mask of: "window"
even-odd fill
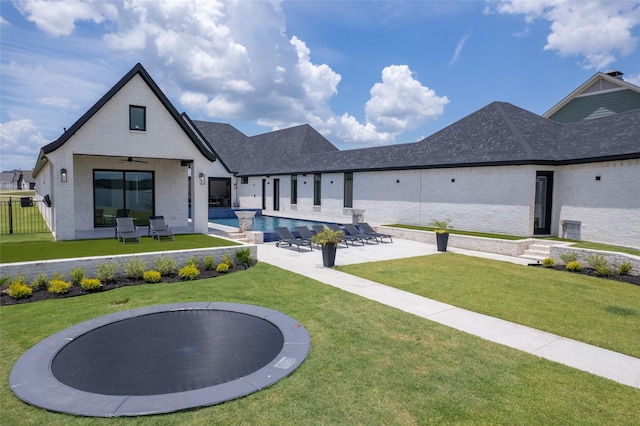
[[[344,208],[353,208],[353,172],[348,172],[344,174]]]
[[[137,106],[129,105],[130,130],[146,131],[146,107],[141,106]]]
[[[241,184],[248,184],[248,177],[244,176],[242,177],[241,178]]]
[[[135,224],[141,226],[149,225],[148,218],[154,214],[153,208],[154,204],[154,172],[105,170],[94,170],[93,182],[94,190],[94,227],[115,226],[115,218],[119,216],[128,216],[134,218]]]
[[[321,174],[314,174],[314,206],[320,206],[321,204]]]
[[[291,178],[291,197],[290,195],[291,200],[291,204],[297,204],[297,175],[292,175]]]

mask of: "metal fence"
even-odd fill
[[[43,214],[50,215],[51,211],[50,207],[42,200],[37,200],[32,197],[9,197],[8,200],[4,200],[0,201],[0,234],[4,235],[15,234],[44,233],[50,232]]]

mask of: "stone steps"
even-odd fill
[[[551,241],[536,241],[527,248],[519,257],[536,261],[540,262],[544,259],[550,257],[550,247],[558,243]]]
[[[226,234],[227,238],[229,238],[236,241],[246,243],[250,243],[250,241],[243,232],[237,231],[239,232],[227,232]]]

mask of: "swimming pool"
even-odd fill
[[[276,227],[285,227],[292,230],[297,226],[306,226],[310,228],[313,225],[323,224],[324,222],[277,217],[267,216],[256,216],[253,220],[252,230],[264,232],[267,231],[274,231]],[[232,227],[239,228],[239,220],[236,216],[235,218],[215,218],[209,219],[210,222]]]

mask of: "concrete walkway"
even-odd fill
[[[640,359],[632,357],[545,332],[453,306],[324,267],[320,250],[301,249],[276,247],[274,242],[258,245],[258,260],[308,277],[358,295],[471,334],[501,344],[634,387],[640,388]],[[426,255],[437,254],[436,246],[412,241],[394,239],[394,243],[374,244],[338,249],[336,265],[341,265]],[[450,252],[501,260],[526,265],[529,260],[518,258],[453,248],[449,248]]]

